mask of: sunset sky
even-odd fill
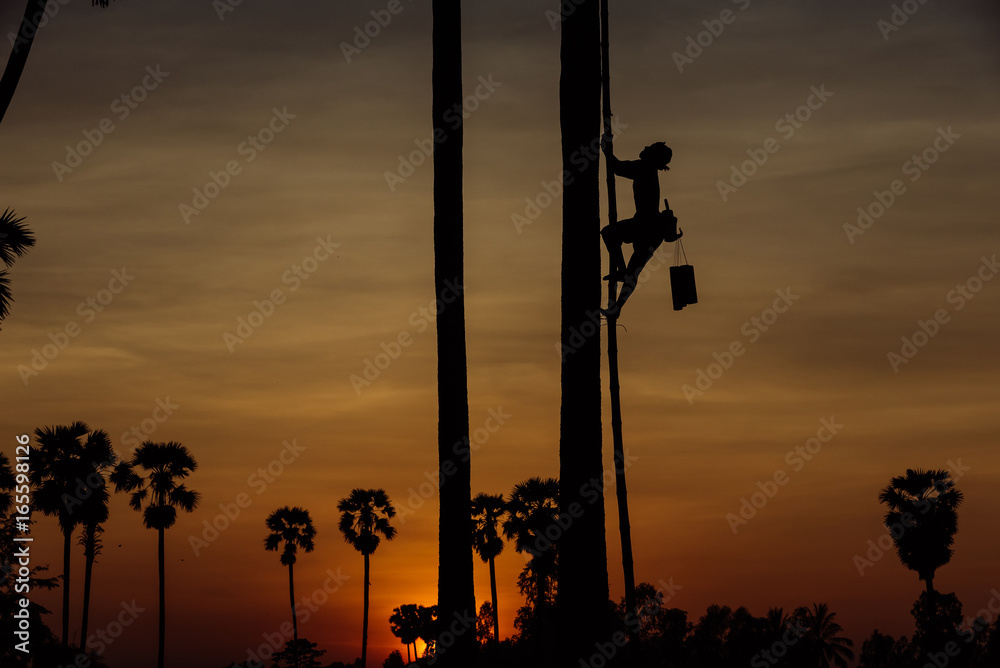
[[[0,450],[12,456],[15,435],[79,419],[107,432],[126,456],[139,439],[182,442],[200,463],[189,484],[204,495],[200,507],[167,532],[167,664],[213,668],[244,659],[289,618],[286,569],[263,546],[266,515],[285,504],[309,508],[318,530],[315,552],[298,557],[296,595],[310,597],[333,572],[348,578],[298,631],[338,661],[360,656],[363,561],[338,532],[336,502],[356,487],[384,487],[398,510],[398,539],[381,545],[372,559],[369,666],[399,648],[387,622],[394,606],[436,602],[437,547],[435,350],[430,146],[430,1],[403,0],[392,15],[384,2],[120,0],[105,10],[64,0],[39,34],[0,134],[0,205],[26,217],[38,243],[11,271],[15,302],[0,334]],[[612,1],[612,66],[617,155],[629,159],[653,141],[665,140],[675,155],[660,184],[685,233],[684,247],[697,275],[700,303],[676,313],[671,309],[667,245],[620,319],[621,383],[637,581],[679,585],[671,602],[696,621],[709,604],[746,605],[754,615],[826,601],[857,646],[871,631],[912,634],[911,607],[924,585],[889,552],[860,572],[855,559],[886,534],[877,492],[908,468],[951,468],[965,497],[952,562],[937,573],[935,587],[958,595],[971,615],[997,595],[996,507],[1000,502],[1000,393],[997,144],[1000,139],[1000,11],[985,0],[923,3],[892,2]],[[482,430],[473,461],[473,490],[506,494],[520,480],[558,475],[560,200],[551,196],[561,172],[558,112],[559,40],[556,1],[491,0],[465,3],[465,243],[471,426]],[[95,573],[90,629],[104,630],[133,599],[144,611],[104,652],[113,668],[148,667],[156,647],[156,537],[117,495]],[[514,582],[525,561],[509,542],[497,562],[501,633],[510,636],[520,598]],[[54,518],[37,516],[34,561],[61,572],[61,541]],[[616,505],[608,488],[608,559],[612,596],[623,596]],[[197,554],[191,542],[243,493],[251,503]],[[4,63],[25,2],[11,0],[0,7]],[[71,629],[79,633],[84,560],[74,547]],[[775,492],[743,525],[732,521],[763,487]],[[37,595],[58,634],[61,597],[57,590]],[[476,558],[477,605],[489,598],[488,569]],[[630,184],[619,181],[619,211],[632,213]],[[605,462],[611,467],[610,413],[605,397]],[[373,11],[392,18],[360,40]]]

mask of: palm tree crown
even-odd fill
[[[197,469],[197,463],[184,445],[175,442],[157,443],[146,441],[136,448],[132,458],[119,464],[111,477],[118,490],[130,492],[129,506],[137,511],[142,511],[144,525],[151,529],[168,529],[175,523],[178,508],[191,513],[200,501],[200,493],[187,489],[183,483],[178,484],[177,480],[185,478]],[[138,470],[143,471],[144,475],[139,475]]]
[[[16,217],[14,211],[9,209],[0,214],[0,259],[7,268],[11,267],[16,258],[23,256],[35,243],[34,237],[23,222],[24,217]],[[9,279],[6,271],[0,270],[0,322],[9,314],[9,309],[12,298]]]
[[[37,449],[32,459],[31,477],[34,488],[34,506],[48,516],[56,516],[64,537],[63,554],[63,584],[62,639],[64,645],[68,645],[69,633],[70,554],[73,532],[77,525],[90,522],[96,517],[100,517],[100,502],[107,494],[102,474],[96,479],[90,475],[112,465],[116,460],[107,434],[101,430],[92,431],[85,423],[77,421],[68,426],[43,427],[35,430]]]
[[[389,524],[389,519],[396,515],[385,491],[381,489],[353,489],[349,496],[340,500],[337,507],[341,514],[339,527],[346,540],[350,544],[364,556],[364,602],[363,606],[361,668],[366,668],[368,627],[370,555],[376,550],[383,536],[387,541],[396,537],[396,529]]]
[[[908,568],[917,572],[920,579],[926,581],[928,593],[933,590],[932,581],[936,570],[950,561],[953,551],[954,536],[958,529],[957,509],[963,500],[963,493],[956,489],[948,471],[936,470],[907,469],[905,476],[895,476],[879,495],[879,501],[889,506],[884,518],[884,525],[890,529],[900,561]]]
[[[396,529],[390,525],[389,519],[395,516],[396,512],[384,490],[380,489],[353,489],[349,496],[340,500],[337,507],[341,514],[339,527],[347,542],[364,555],[371,555],[378,547],[383,536],[387,541],[396,537]]]
[[[829,611],[828,604],[814,604],[812,608],[801,607],[797,609],[795,614],[796,620],[803,628],[804,647],[813,665],[817,668],[828,668],[831,664],[843,668],[847,667],[847,662],[854,660],[853,641],[840,635],[844,630],[835,620],[836,614]]]
[[[266,525],[271,532],[265,539],[265,549],[269,551],[277,551],[283,541],[284,545],[280,558],[280,563],[287,566],[295,563],[298,549],[308,552],[313,551],[316,532],[308,511],[298,507],[289,507],[285,506],[272,512],[266,520]]]
[[[485,563],[501,554],[504,547],[504,540],[499,534],[498,530],[507,513],[506,506],[502,495],[492,495],[481,493],[472,499],[473,535],[473,547]]]
[[[545,530],[554,524],[558,513],[559,482],[554,478],[544,479],[534,477],[515,485],[507,503],[507,517],[503,524],[503,532],[506,538],[514,540],[517,552],[526,552],[537,558],[548,552],[549,540],[545,535]]]

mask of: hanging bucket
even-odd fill
[[[693,266],[688,263],[681,241],[677,239],[675,247],[674,258],[674,266],[670,267],[671,290],[674,310],[678,311],[689,305],[698,303],[697,293]],[[679,264],[682,256],[685,264]]]

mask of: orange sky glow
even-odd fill
[[[119,1],[102,11],[85,2],[62,3],[39,35],[0,134],[0,203],[25,216],[38,244],[11,269],[15,302],[0,334],[0,450],[11,456],[16,435],[78,419],[107,432],[124,455],[141,440],[183,442],[200,464],[188,483],[204,497],[167,532],[167,664],[214,668],[245,659],[288,619],[287,571],[263,546],[266,515],[284,505],[307,507],[318,531],[315,550],[295,563],[296,595],[316,605],[298,632],[327,651],[325,662],[360,656],[363,561],[338,532],[336,502],[356,487],[382,487],[396,506],[398,537],[372,555],[369,666],[405,647],[390,633],[388,617],[401,603],[435,604],[437,579],[436,410],[430,140],[430,2],[406,2],[362,49],[354,41],[383,3],[244,2],[219,15],[212,3]],[[665,140],[675,155],[660,184],[684,231],[684,248],[697,273],[700,304],[673,312],[668,274],[672,248],[665,245],[620,319],[621,382],[636,578],[673,592],[670,601],[696,621],[710,603],[747,607],[754,614],[826,601],[857,646],[874,630],[911,635],[910,608],[924,586],[885,546],[878,491],[908,468],[949,468],[965,495],[953,560],[939,571],[934,585],[959,596],[969,614],[987,606],[1000,588],[995,509],[1000,500],[997,330],[1000,325],[996,149],[1000,134],[996,9],[984,2],[926,3],[896,27],[891,3],[643,2],[611,2],[617,155],[629,159],[653,141]],[[558,475],[560,230],[559,33],[542,3],[465,2],[465,254],[473,492],[505,493],[527,477]],[[90,629],[105,632],[128,610],[142,608],[103,651],[113,668],[148,667],[156,642],[156,536],[116,494],[95,572]],[[501,634],[512,635],[523,558],[509,542],[497,562]],[[54,518],[37,516],[34,559],[61,571],[61,540]],[[615,601],[624,594],[613,485],[606,501],[609,575]],[[71,629],[78,634],[84,560],[74,548]],[[58,633],[61,598],[57,590],[37,595]],[[23,2],[0,7],[2,35],[16,30]],[[690,48],[726,9],[732,19],[705,47]],[[488,567],[476,558],[477,605],[490,597]],[[604,398],[605,464],[612,471],[609,402]],[[632,215],[630,184],[619,181],[619,211]]]

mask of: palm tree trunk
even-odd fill
[[[47,0],[28,0],[20,25],[15,43],[0,81],[0,123],[9,106],[21,76],[41,18],[44,14],[44,10]]]
[[[617,333],[617,316],[608,318],[608,351],[613,442],[616,480],[616,491],[625,593],[626,615],[636,614],[637,604],[636,600],[634,568],[626,483],[619,375]],[[609,0],[601,0],[602,89],[603,99],[604,134],[608,137],[608,144],[604,149],[613,155],[612,132],[612,117],[610,83],[610,53]],[[617,210],[614,172],[609,163],[606,170],[609,216],[609,224],[617,223]],[[638,646],[639,635],[637,624],[628,624],[631,652]],[[612,309],[617,299],[617,282],[609,279],[609,291],[608,308]]]
[[[159,614],[158,637],[158,657],[157,664],[158,668],[164,668],[165,642],[165,552],[164,548],[165,538],[163,528],[158,528],[158,558],[159,592]]]
[[[440,312],[437,317],[438,451],[440,482],[438,617],[445,626],[454,620],[476,619],[473,570],[472,525],[469,521],[471,498],[471,474],[464,288],[463,209],[463,126],[456,127],[451,115],[463,102],[462,63],[461,0],[432,0],[433,21],[432,116],[435,137],[433,198],[434,210],[433,232],[435,265],[435,292]],[[444,668],[473,668],[476,660],[475,622],[456,634],[452,646],[437,645],[437,659]]]
[[[72,528],[64,530],[63,581],[62,633],[62,643],[64,647],[68,646],[70,590],[70,579],[71,547]]]
[[[498,602],[496,582],[495,564],[494,557],[489,558],[491,591],[494,619],[494,639],[496,643],[500,643],[499,634],[499,625],[497,608]]]
[[[295,604],[293,577],[293,564],[288,564],[289,574],[289,587],[293,626],[293,647],[295,648],[294,661],[295,668],[298,668],[297,624]]]
[[[366,668],[367,641],[368,633],[369,601],[369,591],[370,583],[369,579],[370,567],[369,554],[364,554],[364,590],[363,613],[363,632],[361,662],[361,668]]]
[[[96,528],[94,525],[86,525],[85,530],[85,577],[84,588],[80,646],[85,652],[87,647],[87,641],[90,597],[93,565],[95,557],[94,550],[95,552]]]
[[[560,536],[557,603],[565,641],[557,665],[575,667],[591,658],[594,642],[604,640],[608,634],[608,583],[603,489],[590,482],[603,477],[601,410],[601,348],[595,320],[601,302],[600,202],[599,161],[592,160],[581,166],[577,164],[581,147],[589,148],[599,143],[601,124],[601,69],[599,0],[578,0],[563,4],[561,48],[560,115],[564,175],[561,290],[562,398],[560,428],[560,513],[575,520]]]
[[[410,644],[408,643],[406,644],[407,652],[407,664],[411,663],[411,661]]]

